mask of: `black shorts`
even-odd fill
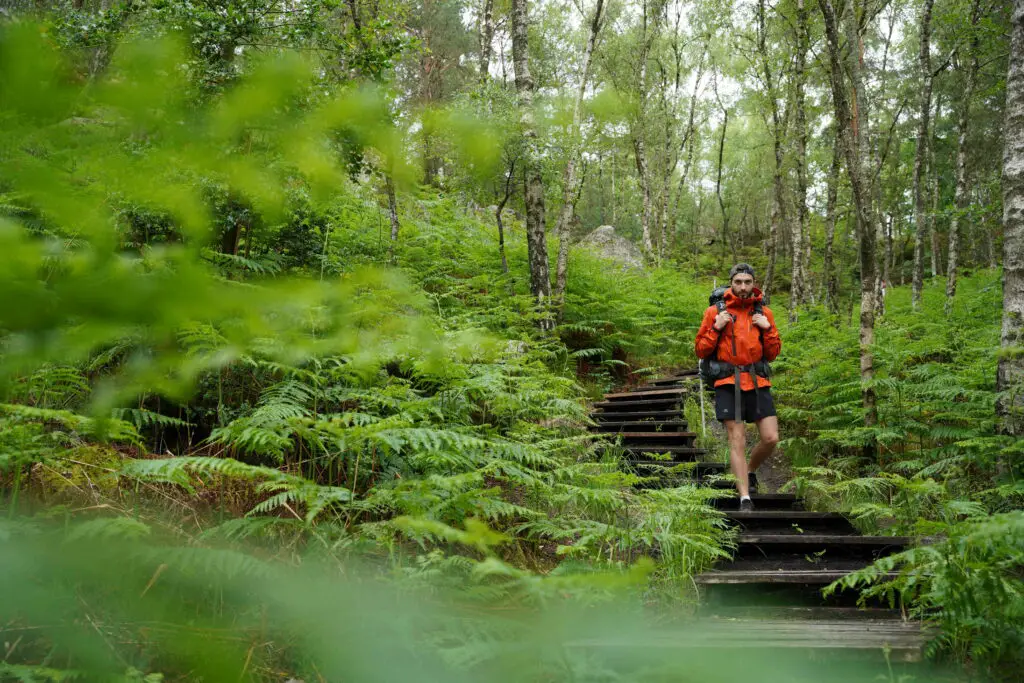
[[[743,421],[750,423],[763,418],[776,415],[774,404],[770,389],[766,387],[758,390],[741,391],[740,403]],[[737,419],[735,413],[735,391],[733,384],[715,387],[715,406],[716,418],[721,421]]]

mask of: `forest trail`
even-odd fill
[[[738,530],[737,547],[732,559],[695,578],[702,591],[701,613],[707,617],[699,639],[675,640],[675,646],[702,647],[715,642],[755,647],[853,651],[904,661],[919,661],[927,637],[917,622],[907,621],[899,611],[871,604],[857,607],[858,592],[844,591],[823,599],[821,589],[851,572],[863,568],[879,558],[903,550],[915,540],[907,537],[864,536],[841,513],[806,511],[803,500],[795,495],[758,490],[756,476],[750,475],[755,511],[740,512],[736,495],[716,499],[715,505]],[[653,381],[630,391],[606,394],[592,414],[598,432],[619,434],[626,464],[645,477],[655,474],[665,483],[696,480],[699,484],[732,490],[727,464],[710,460],[708,450],[696,446],[697,434],[689,431],[682,406],[687,396],[699,390],[695,369]]]

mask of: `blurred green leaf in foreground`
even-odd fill
[[[287,53],[267,59],[222,98],[201,106],[184,101],[182,78],[183,53],[173,40],[126,43],[117,51],[114,63],[101,81],[84,85],[68,82],[40,27],[26,22],[5,25],[0,36],[0,187],[5,204],[23,210],[0,212],[0,327],[4,331],[0,380],[7,382],[47,362],[74,363],[114,343],[131,340],[130,348],[94,395],[98,409],[107,409],[145,389],[178,396],[201,371],[224,365],[250,349],[294,363],[323,352],[343,355],[357,365],[412,347],[428,358],[437,341],[420,315],[422,298],[396,275],[377,270],[355,270],[343,278],[236,282],[223,277],[216,267],[209,246],[215,240],[208,201],[211,182],[240,205],[253,207],[267,221],[285,211],[284,189],[300,183],[314,202],[344,191],[350,182],[335,143],[340,136],[366,154],[387,158],[389,168],[398,169],[396,132],[387,117],[384,97],[372,90],[346,89],[331,97],[316,98],[311,64]],[[162,215],[173,227],[164,243],[128,248],[121,212],[125,206]],[[200,329],[218,340],[207,350],[188,347],[187,338]]]
[[[659,627],[630,596],[645,578],[643,563],[631,572],[536,578],[494,560],[481,562],[467,585],[444,588],[426,564],[414,575],[384,579],[365,564],[354,562],[342,568],[311,560],[298,567],[269,562],[236,550],[166,546],[157,531],[140,522],[95,519],[67,532],[44,525],[5,521],[0,531],[5,539],[0,557],[0,626],[8,656],[0,668],[1,680],[139,680],[140,673],[176,672],[172,680],[259,681],[295,679],[329,681],[505,682],[552,681],[673,681],[689,683],[725,683],[757,672],[757,680],[767,683],[850,681],[897,680],[881,655],[854,661],[757,644],[775,637],[767,625],[751,639],[733,640],[730,623],[696,620]],[[495,540],[471,526],[458,534],[460,542],[485,545]],[[515,585],[543,603],[497,599]],[[923,683],[949,679],[921,668],[913,680]],[[598,601],[581,598],[588,593],[606,596]]]

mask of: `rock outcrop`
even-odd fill
[[[606,225],[597,228],[581,240],[578,246],[582,247],[616,262],[622,264],[623,268],[644,269],[644,260],[642,254],[636,245],[616,233],[614,226]]]

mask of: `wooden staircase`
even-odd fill
[[[702,591],[703,637],[679,639],[678,645],[704,647],[717,637],[732,643],[761,647],[868,651],[880,656],[884,647],[892,658],[917,661],[926,638],[918,623],[905,621],[898,610],[855,607],[857,595],[842,591],[826,600],[821,596],[821,588],[885,555],[904,550],[911,538],[862,535],[841,513],[805,511],[803,501],[794,495],[757,491],[756,477],[751,475],[753,511],[739,511],[737,495],[719,498],[714,503],[738,529],[738,545],[732,559],[695,578]],[[687,396],[699,391],[695,369],[656,380],[631,391],[606,394],[592,415],[598,433],[619,434],[624,464],[647,476],[670,472],[674,482],[681,476],[715,488],[735,489],[726,464],[707,460],[707,451],[696,446],[696,435],[688,429],[681,405]],[[688,462],[688,468],[675,467]]]

